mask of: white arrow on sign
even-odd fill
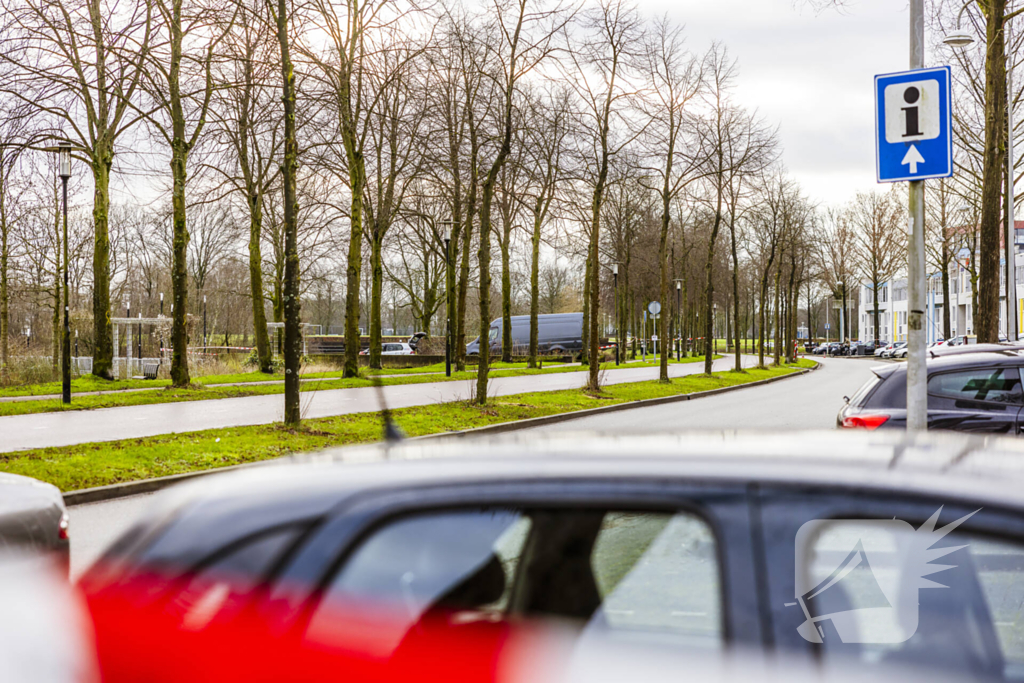
[[[909,165],[910,173],[915,175],[917,172],[917,164],[926,162],[914,145],[911,145],[900,165]]]

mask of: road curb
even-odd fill
[[[807,374],[821,367],[819,362],[813,368],[801,369],[788,374],[753,382],[699,392],[636,401],[486,426],[467,430],[443,432],[415,437],[409,440],[423,440],[505,433],[579,419],[594,415],[654,406],[702,398],[772,383]],[[138,494],[154,492],[194,478],[270,464],[278,459],[274,459],[219,468],[108,485],[72,491],[63,492],[64,503],[69,506],[106,501]]]

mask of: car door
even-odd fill
[[[741,487],[635,482],[576,481],[553,483],[529,482],[399,491],[371,497],[345,509],[310,539],[278,581],[269,602],[279,610],[274,619],[293,619],[296,629],[317,641],[335,632],[339,613],[358,620],[360,627],[343,631],[382,634],[380,640],[362,645],[392,653],[407,636],[437,613],[455,612],[493,621],[554,618],[577,628],[579,636],[630,638],[639,633],[705,649],[720,649],[725,643],[760,644],[760,621],[750,617],[758,609],[746,491]],[[291,605],[291,617],[279,609]]]
[[[767,588],[770,634],[783,660],[810,657],[841,671],[856,671],[867,676],[873,666],[939,672],[944,680],[1024,680],[1024,526],[1020,512],[932,497],[836,488],[779,486],[762,488],[758,513],[763,561],[759,562]]]
[[[928,410],[929,428],[981,433],[1018,434],[1021,408],[1024,403],[1019,368],[1011,366],[984,366],[973,368],[966,368],[930,373],[928,381]]]

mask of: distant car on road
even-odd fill
[[[69,566],[69,517],[60,490],[54,486],[29,477],[0,472],[0,549],[34,551],[53,556],[65,574]]]
[[[988,350],[987,346],[979,352],[955,352],[927,359],[928,429],[936,429],[1016,435],[1024,433],[1024,422],[1021,414],[1024,407],[1024,393],[1021,388],[1021,371],[1024,366],[1024,357],[1019,349]],[[873,377],[866,382],[839,412],[836,423],[839,427],[884,428],[904,429],[906,425],[906,364],[891,364],[872,368]]]
[[[857,668],[861,676],[889,664],[922,674],[936,670],[950,680],[1015,680],[1010,662],[1024,661],[1016,619],[1024,593],[1024,442],[945,435],[828,433],[820,434],[621,436],[501,440],[439,440],[319,454],[302,463],[270,465],[206,479],[166,492],[80,581],[92,606],[124,604],[124,613],[96,621],[96,642],[117,644],[117,634],[132,634],[128,662],[157,667],[182,655],[162,640],[131,629],[131,619],[149,617],[181,630],[180,643],[262,643],[258,651],[223,646],[215,656],[247,663],[267,646],[312,643],[285,651],[312,658],[329,646],[370,650],[375,661],[401,661],[429,650],[430,634],[465,637],[521,625],[556,623],[565,642],[584,644],[595,636],[624,644],[660,643],[685,650],[770,652],[776,666],[806,661]],[[862,639],[883,639],[883,647],[866,647]]]

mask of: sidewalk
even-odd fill
[[[133,406],[81,411],[56,412],[0,417],[0,452],[108,441],[237,426],[265,424],[283,421],[283,397],[279,394],[261,396]],[[304,392],[301,396],[302,415],[305,419],[375,411],[379,410],[377,388],[358,388]],[[451,381],[387,386],[381,388],[389,408],[393,409],[470,399],[475,389],[476,380]],[[489,381],[490,396],[500,396],[530,392],[578,389],[587,382],[587,371],[494,378]],[[603,382],[614,384],[655,380],[660,375],[657,366],[604,371]],[[669,365],[670,377],[679,377],[703,372],[703,363]],[[713,370],[722,372],[734,366],[731,356],[714,361]],[[744,357],[744,367],[756,364],[756,357]]]
[[[80,392],[73,392],[73,396],[98,396],[145,392],[167,389],[166,385],[160,386]],[[243,382],[236,382],[204,384],[203,386],[210,388],[223,387],[243,387],[252,386],[283,385],[284,379]],[[43,394],[39,395],[9,396],[0,396],[0,403],[7,402],[17,402],[62,399],[62,394]],[[376,375],[381,378],[412,377],[442,375],[443,371],[424,373],[405,373],[386,375]],[[340,371],[336,377],[324,377],[300,378],[300,383],[327,381],[341,378]],[[548,368],[556,368],[579,365],[579,363],[549,365]]]

